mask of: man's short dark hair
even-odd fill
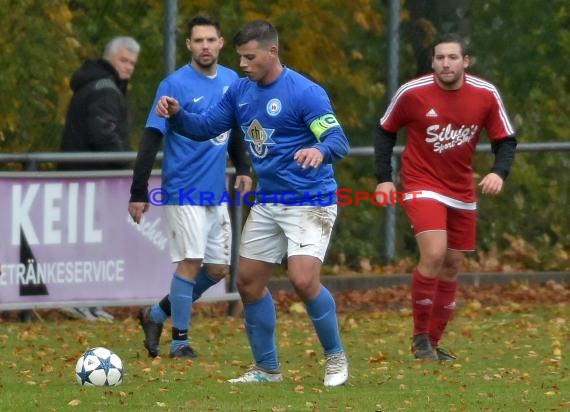
[[[468,46],[466,41],[464,37],[457,33],[444,33],[439,35],[433,45],[432,50],[432,57],[435,56],[435,47],[442,43],[455,43],[459,44],[462,56],[469,54],[468,50]]]
[[[187,26],[187,38],[190,39],[192,35],[192,31],[195,26],[211,26],[215,27],[218,36],[221,36],[221,27],[219,22],[214,18],[210,16],[206,15],[198,15],[188,21]]]
[[[278,45],[278,35],[277,31],[273,25],[266,21],[261,20],[257,20],[246,24],[235,34],[233,38],[234,46],[237,47],[241,46],[255,39],[259,43],[265,46],[273,44]]]

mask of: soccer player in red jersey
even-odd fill
[[[405,149],[402,156],[401,182],[406,192],[422,192],[406,202],[404,207],[413,227],[420,254],[419,262],[413,273],[411,289],[414,328],[412,349],[416,359],[453,360],[454,356],[442,350],[438,345],[455,308],[456,280],[466,253],[475,249],[476,237],[476,189],[473,177],[472,160],[481,131],[486,129],[496,159],[491,170],[478,184],[484,195],[496,195],[500,193],[513,161],[517,143],[515,133],[496,87],[490,83],[465,72],[470,62],[464,38],[454,33],[446,33],[438,39],[432,50],[432,73],[405,83],[396,92],[378,126],[375,139],[375,155],[377,184],[376,191],[388,194],[396,190],[392,177],[391,158],[399,129],[407,128]]]

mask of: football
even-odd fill
[[[88,350],[79,358],[76,364],[75,371],[76,378],[79,383],[84,386],[116,386],[122,383],[124,374],[124,370],[123,363],[119,356],[107,348],[101,347],[96,347]]]

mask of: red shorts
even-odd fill
[[[433,230],[443,230],[447,232],[447,239],[448,249],[463,251],[471,251],[475,250],[476,240],[476,211],[472,210],[466,210],[453,208],[433,199],[425,198],[419,198],[405,202],[404,208],[408,217],[411,221],[414,233],[416,236],[420,233]]]

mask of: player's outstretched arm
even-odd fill
[[[162,96],[158,101],[156,108],[156,113],[161,117],[165,118],[169,118],[176,115],[180,111],[180,107],[179,103],[175,98],[167,96]]]
[[[156,106],[156,115],[166,118],[170,128],[178,134],[191,140],[200,141],[207,141],[225,132],[234,126],[234,101],[226,96],[231,93],[228,91],[217,105],[210,107],[205,113],[192,113],[183,109],[175,98],[167,96],[160,97]]]

